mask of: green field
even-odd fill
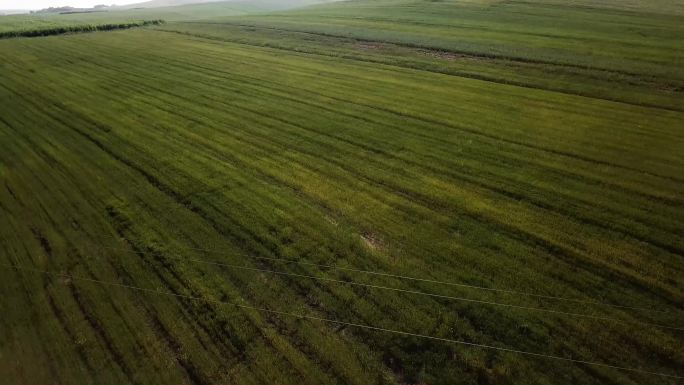
[[[233,14],[216,12],[239,4],[224,3],[144,11],[139,20],[164,18],[168,23],[126,30],[0,40],[0,378],[12,384],[675,384],[684,378],[684,49],[684,3],[680,1],[603,0],[457,1],[358,0],[283,11],[273,4]],[[40,28],[43,18],[0,16],[0,32]],[[120,21],[119,15],[52,15],[59,25]]]
[[[225,16],[236,16],[290,8],[313,2],[309,0],[253,0],[249,1],[238,0],[230,1],[170,7],[148,8],[139,8],[120,10],[74,13],[49,13],[21,14],[5,16],[0,16],[0,32],[44,29],[67,26],[92,25],[111,23],[137,22],[142,20],[161,19],[168,21],[185,21],[200,20]]]

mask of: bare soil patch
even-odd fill
[[[382,248],[383,246],[383,242],[376,234],[370,233],[365,233],[361,235],[361,237],[364,243],[369,249],[373,250],[377,250]]]
[[[436,50],[422,49],[418,49],[417,52],[422,55],[431,57],[450,61],[468,58],[472,58],[470,56],[456,53],[452,52]]]

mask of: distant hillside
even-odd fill
[[[252,0],[248,1],[238,0],[176,0],[152,0],[148,1],[120,6],[109,7],[110,10],[127,10],[145,8],[164,8],[181,6],[198,5],[210,3],[231,3],[240,4],[249,8],[258,8],[274,10],[292,8],[322,3],[332,2],[329,0]]]
[[[189,9],[188,7],[196,7],[209,8],[218,3],[222,3],[223,7],[234,8],[241,8],[252,10],[280,10],[330,2],[332,0],[249,0],[247,1],[239,0],[151,0],[149,1],[119,6],[117,5],[108,6],[104,5],[99,5],[92,8],[77,8],[69,6],[55,7],[46,8],[36,11],[0,11],[0,15],[6,14],[6,15],[26,13],[30,13],[43,15],[54,14],[77,14],[97,12],[105,12],[158,9],[176,10]]]
[[[65,8],[38,11],[30,14],[21,14],[9,15],[0,17],[0,32],[35,30],[87,24],[95,24],[126,23],[162,19],[166,21],[196,20],[252,14],[300,7],[311,4],[314,0],[255,0],[241,1],[220,1],[162,7],[141,7],[139,5],[153,3],[139,3],[137,7],[127,9],[108,7],[104,9],[100,7],[87,9]],[[155,3],[160,4],[162,0],[155,0]],[[180,0],[164,0],[179,2]]]
[[[201,4],[204,3],[219,2],[223,0],[151,0],[149,1],[132,4],[111,7],[111,9],[116,9],[120,10],[140,8],[150,8],[169,7],[183,5]]]
[[[31,12],[28,10],[18,10],[14,9],[10,10],[4,10],[0,9],[0,16],[5,15],[6,15],[25,14]]]
[[[125,5],[114,5],[110,6],[104,5],[100,5],[90,8],[78,8],[69,6],[55,7],[51,7],[35,11],[35,13],[79,13],[99,11],[119,11],[136,9],[163,8],[182,6],[208,4],[206,3],[227,2],[224,0],[151,0],[149,1]],[[21,12],[13,12],[16,13],[23,13]]]

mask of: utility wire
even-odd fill
[[[583,360],[513,349],[458,340],[427,335],[361,324],[301,314],[287,312],[217,300],[144,288],[115,282],[108,282],[90,278],[78,277],[66,274],[43,270],[3,264],[0,266],[11,269],[23,271],[29,271],[73,280],[97,283],[106,286],[117,287],[137,291],[192,300],[255,310],[260,312],[287,316],[302,319],[307,319],[370,330],[414,337],[473,347],[519,354],[592,366],[608,368],[681,380],[682,376],[659,372],[649,371],[635,368]]]
[[[526,292],[506,289],[501,289],[475,285],[410,276],[396,274],[384,272],[345,267],[337,265],[313,263],[283,258],[255,256],[243,253],[235,253],[235,254],[253,259],[274,261],[278,262],[325,268],[333,270],[347,271],[371,275],[436,284],[466,288],[487,291],[519,295],[545,299],[578,303],[642,311],[664,313],[669,313],[668,311],[636,306],[614,304],[593,300],[586,300],[557,296]],[[192,247],[182,247],[181,249],[205,252],[220,255],[225,255],[225,251],[221,250]],[[122,240],[120,237],[102,234],[92,234],[94,235],[117,240]]]
[[[528,306],[517,305],[498,302],[473,299],[469,298],[445,295],[414,290],[404,289],[372,284],[337,279],[282,271],[211,261],[206,260],[180,257],[182,256],[156,254],[151,252],[141,252],[133,250],[105,247],[101,248],[123,252],[134,253],[140,255],[151,254],[180,261],[212,265],[227,268],[252,271],[314,280],[381,290],[391,291],[415,295],[419,295],[447,300],[475,303],[479,304],[504,307],[530,311],[535,311],[566,316],[592,319],[623,324],[635,324],[647,326],[680,331],[684,331],[684,327],[677,327],[632,320],[626,320],[580,313],[568,312],[557,310]]]

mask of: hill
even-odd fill
[[[23,14],[27,14],[31,11],[27,10],[20,10],[12,9],[10,10],[0,10],[0,15],[6,15]]]
[[[150,8],[171,7],[185,5],[203,4],[215,2],[221,2],[221,0],[156,0],[152,0],[143,2],[119,6],[111,7],[114,9],[118,9],[122,10],[125,9],[146,8]]]
[[[95,12],[91,12],[87,10],[59,12],[44,12],[29,14],[19,14],[0,17],[0,32],[36,30],[83,25],[97,25],[115,23],[138,23],[144,21],[162,19],[166,21],[192,20],[194,21],[204,19],[228,16],[243,15],[290,8],[307,4],[308,0],[283,1],[277,0],[252,0],[248,1],[233,1],[205,2],[175,6],[152,8],[137,8],[123,9],[109,8]]]

